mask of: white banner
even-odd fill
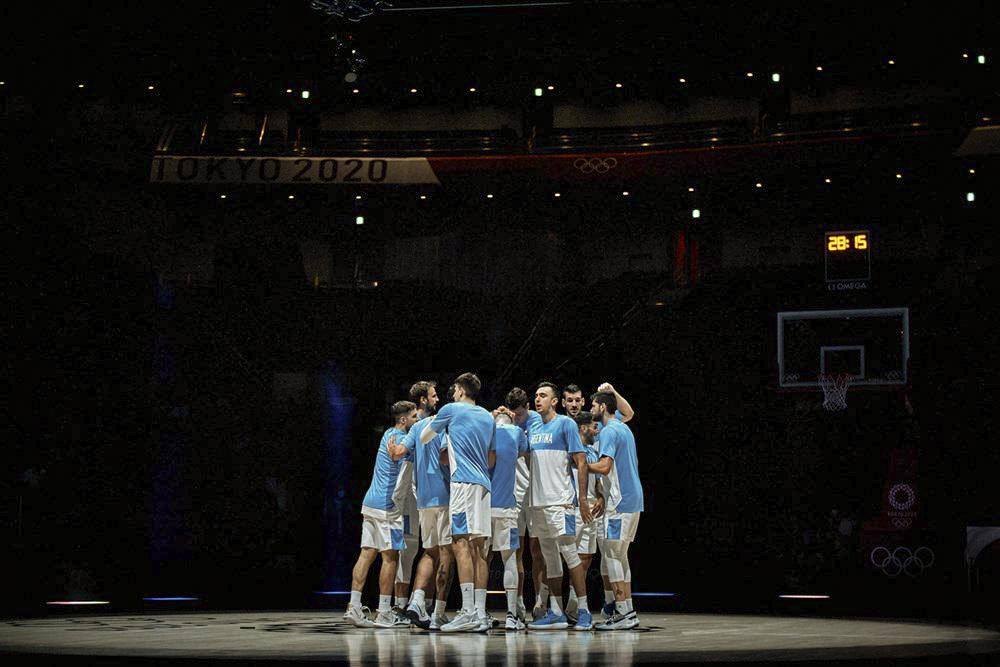
[[[441,184],[426,158],[261,157],[207,156],[154,156],[150,172],[150,183],[240,184],[364,184]]]

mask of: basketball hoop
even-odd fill
[[[845,373],[838,373],[836,374],[821,374],[818,379],[824,393],[823,408],[828,411],[840,411],[846,409],[846,397],[847,391],[852,379],[852,375]]]

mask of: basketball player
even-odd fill
[[[529,409],[529,402],[527,393],[519,387],[514,387],[508,393],[504,404],[496,410],[494,414],[507,413],[517,427],[521,428],[526,436],[530,425],[540,420],[538,413]],[[518,510],[518,536],[529,534],[527,503],[530,476],[527,457],[519,457],[516,462],[515,499]],[[533,618],[544,617],[548,594],[548,587],[546,583],[543,560],[536,536],[529,535],[528,540],[532,554],[532,576],[537,598],[536,603],[541,610],[537,615],[533,614]],[[517,552],[517,564],[519,576],[518,591],[518,618],[525,622],[527,612],[523,597],[524,572],[523,565],[523,552],[526,540],[521,538]],[[544,588],[544,602],[542,598],[542,588]]]
[[[601,491],[600,475],[590,475],[587,486],[586,502],[589,504],[594,520],[589,523],[583,522],[578,503],[576,515],[577,521],[577,534],[576,545],[585,575],[588,573],[594,556],[598,549],[598,539],[603,528],[603,516],[605,501]],[[581,440],[586,451],[587,464],[598,462],[599,458],[598,448],[596,443],[597,425],[589,411],[577,410],[574,419],[578,427]],[[571,587],[566,606],[566,616],[572,622],[576,622],[578,600],[575,591]],[[573,469],[575,488],[579,488],[578,471]]]
[[[587,466],[590,472],[603,475],[607,483],[606,515],[604,524],[605,536],[604,556],[606,560],[608,576],[615,596],[615,611],[609,619],[597,626],[597,630],[617,630],[638,627],[639,621],[632,602],[631,575],[628,558],[628,549],[635,536],[640,515],[644,508],[642,487],[639,479],[635,439],[630,429],[616,417],[617,401],[615,393],[599,391],[591,397],[591,413],[603,424],[599,434],[600,460]]]
[[[419,434],[432,420],[438,401],[435,382],[422,381],[414,384],[410,390],[410,397],[418,406],[419,420],[403,439],[400,445],[413,455],[413,477],[422,543],[424,552],[417,566],[413,594],[405,613],[412,623],[424,629],[438,629],[449,621],[444,615],[451,572],[451,538],[448,508],[449,498],[449,470],[440,464],[440,438],[435,438],[425,444],[418,443]],[[425,596],[428,591],[437,593],[433,614],[428,615],[425,605]]]
[[[602,555],[600,566],[602,577],[604,593],[604,605],[602,609],[605,620],[614,614],[614,595],[606,571],[606,560],[603,555],[604,534],[602,529],[597,527],[604,519],[597,519],[592,529],[597,536],[597,545]],[[563,390],[563,399],[568,415],[575,418],[582,408],[584,403],[583,393],[579,386],[570,383]],[[634,411],[626,399],[620,395],[610,383],[604,382],[599,386],[598,391],[606,391],[615,394],[619,407],[616,416],[624,423],[630,421],[634,415]],[[575,591],[570,587],[566,610],[567,616],[572,620],[576,610]],[[598,440],[601,422],[593,422],[597,432],[594,437],[594,444],[589,448],[593,451],[588,453],[588,463],[592,457],[593,452],[599,452],[599,444]],[[592,554],[581,554],[581,559],[589,565]],[[583,544],[589,544],[588,535],[584,535]]]
[[[390,409],[395,425],[385,431],[378,447],[371,484],[363,500],[362,509],[363,522],[360,554],[352,573],[351,597],[344,619],[359,627],[374,627],[387,628],[405,626],[410,623],[405,616],[392,610],[391,602],[398,565],[398,554],[405,546],[403,535],[403,520],[399,503],[400,494],[398,488],[400,461],[406,454],[390,453],[388,444],[392,437],[403,438],[417,420],[416,405],[409,401],[398,401]],[[371,621],[361,603],[361,594],[370,568],[379,553],[382,559],[379,581],[379,604],[375,621]]]
[[[532,530],[537,533],[550,589],[548,614],[527,626],[534,630],[566,629],[569,625],[561,604],[563,560],[569,569],[571,581],[578,598],[578,621],[574,629],[589,630],[593,627],[592,618],[587,605],[585,572],[576,549],[576,512],[574,508],[575,493],[570,466],[575,465],[579,474],[579,496],[586,498],[589,473],[585,454],[575,422],[567,416],[555,413],[559,400],[558,388],[550,382],[542,382],[536,391],[535,404],[540,420],[531,425],[528,435],[530,450],[530,509]],[[589,506],[584,502],[580,507],[582,520],[589,523],[592,519]]]
[[[495,417],[496,428],[495,445],[495,464],[492,470],[491,481],[492,547],[494,553],[499,552],[504,566],[503,580],[508,609],[504,629],[511,631],[525,630],[525,625],[518,617],[518,595],[519,573],[517,565],[517,553],[523,533],[519,532],[518,519],[519,512],[515,496],[515,488],[518,461],[529,453],[526,434],[513,424],[509,414],[501,413]]]
[[[405,547],[399,554],[399,564],[396,575],[395,592],[396,601],[394,607],[399,614],[403,614],[408,605],[413,564],[419,548],[419,517],[415,494],[414,463],[413,450],[403,450],[392,436],[388,445],[391,455],[401,456],[399,478],[397,485],[400,498],[399,504],[403,521],[403,536]],[[428,400],[425,386],[432,383],[418,382],[410,388],[410,401],[417,405],[417,416],[419,421],[434,412]],[[434,398],[435,406],[437,401],[436,391],[431,385],[430,390],[435,391]],[[406,434],[416,436],[419,432]]]
[[[577,415],[583,408],[585,400],[582,391],[579,386],[572,384],[568,384],[563,388],[562,397],[563,405],[568,416],[575,419]]]
[[[424,445],[445,432],[449,436],[440,443],[442,457],[446,455],[451,474],[449,509],[454,554],[462,593],[462,608],[456,618],[441,627],[444,632],[489,630],[493,623],[486,613],[486,587],[488,572],[485,556],[486,539],[492,534],[489,468],[495,464],[495,426],[491,414],[476,404],[481,388],[481,381],[473,373],[463,373],[454,381],[453,402],[443,407],[431,423],[424,427],[419,440]]]

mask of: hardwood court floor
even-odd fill
[[[899,664],[898,660],[918,659],[921,664],[1000,664],[1000,632],[984,628],[900,621],[827,619],[795,617],[689,614],[643,614],[640,630],[608,633],[566,631],[446,635],[415,630],[360,630],[341,622],[340,612],[236,612],[135,615],[81,615],[0,621],[0,652],[43,664],[133,664],[221,660],[259,663],[307,660],[358,665],[407,664],[416,666],[501,664],[600,665],[639,662],[763,662],[778,661],[840,663],[858,661]]]

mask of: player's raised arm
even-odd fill
[[[424,428],[419,437],[421,444],[426,444],[439,434],[444,432],[446,427],[450,422],[454,411],[452,403],[444,406],[433,419]]]
[[[603,382],[598,388],[598,392],[608,392],[613,394],[616,398],[618,410],[622,414],[621,422],[629,422],[634,416],[634,410],[626,399],[608,382]]]

